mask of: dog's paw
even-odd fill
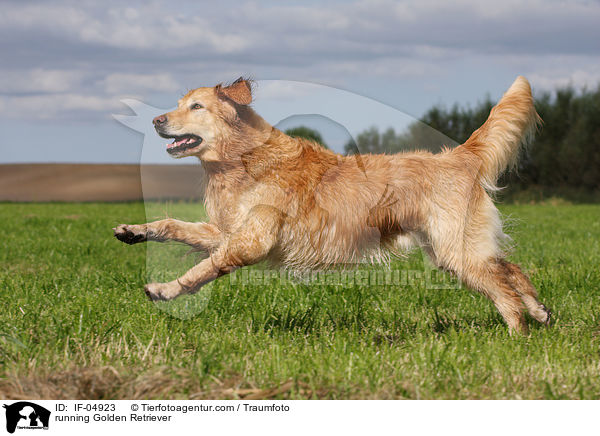
[[[164,301],[171,300],[175,298],[181,294],[182,290],[178,283],[170,282],[168,283],[152,283],[145,285],[144,290],[145,293],[148,298],[153,301]]]
[[[115,237],[119,240],[130,245],[138,243],[147,241],[147,235],[146,231],[143,226],[137,225],[130,225],[122,224],[112,229]]]
[[[551,322],[553,313],[551,309],[547,308],[546,306],[542,304],[542,308],[546,313],[546,319],[544,323],[547,326],[549,326]]]

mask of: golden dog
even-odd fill
[[[230,85],[201,88],[188,92],[178,103],[177,109],[152,120],[160,137],[175,138],[166,150],[175,157],[196,156],[202,161],[206,178],[205,201],[209,222],[191,223],[170,219],[137,225],[120,225],[114,229],[116,238],[130,244],[145,241],[178,241],[207,252],[209,256],[175,281],[147,284],[144,291],[150,298],[167,300],[196,291],[203,285],[237,268],[267,260],[277,265],[301,269],[322,268],[335,264],[352,262],[367,257],[378,259],[413,246],[421,246],[437,267],[455,274],[462,282],[491,299],[512,331],[527,332],[522,302],[536,321],[548,324],[551,312],[538,301],[536,289],[516,264],[508,262],[501,246],[504,235],[499,214],[487,191],[494,190],[499,174],[515,163],[520,149],[535,132],[540,119],[535,110],[529,84],[525,78],[519,76],[490,114],[489,118],[463,145],[437,154],[415,152],[392,155],[341,156],[308,140],[290,137],[270,125],[251,109],[252,93],[250,82],[241,78]]]

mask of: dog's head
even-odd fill
[[[168,153],[177,158],[189,156],[196,156],[204,160],[217,160],[221,158],[224,144],[229,138],[234,137],[245,117],[251,111],[247,106],[252,102],[251,85],[248,80],[240,78],[230,85],[200,88],[190,91],[178,101],[178,107],[172,111],[154,118],[153,123],[157,132],[162,137],[175,140],[167,146]]]

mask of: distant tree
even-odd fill
[[[383,147],[380,134],[377,128],[374,126],[358,134],[355,142],[352,138],[346,143],[344,149],[346,154],[371,153],[375,154],[380,153],[385,153],[386,151]]]
[[[419,121],[415,121],[409,125],[404,133],[400,135],[402,143],[402,150],[427,150],[435,153],[440,151],[444,147],[449,147],[451,148],[459,144],[454,139],[433,128],[425,123]]]
[[[488,96],[484,101],[479,103],[473,109],[469,106],[465,108],[461,108],[455,104],[449,111],[441,106],[435,106],[425,112],[422,118],[422,122],[434,130],[450,138],[458,143],[463,143],[471,134],[471,133],[482,125],[488,117],[493,104]]]
[[[536,108],[543,121],[543,125],[530,146],[521,156],[518,171],[503,174],[498,185],[509,187],[501,192],[509,196],[520,190],[527,190],[546,195],[558,195],[576,200],[596,200],[600,198],[600,85],[594,89],[577,91],[570,86],[535,96]],[[442,145],[452,147],[467,140],[470,135],[485,122],[493,105],[489,97],[474,106],[461,107],[456,104],[449,109],[436,105],[424,113],[421,122],[411,123],[405,131],[398,133],[391,129],[380,132],[375,126],[363,131],[345,145],[345,154],[366,153],[393,153],[416,149],[439,150]]]
[[[392,154],[404,151],[415,150],[429,150],[435,152],[439,151],[443,145],[454,146],[456,143],[449,138],[427,125],[418,121],[410,124],[404,133],[396,133],[393,128],[389,128],[381,134],[376,127],[372,127],[360,133],[356,136],[356,140],[351,139],[346,143],[344,148],[345,154],[349,155],[359,153],[384,154]]]
[[[325,148],[329,148],[323,139],[321,134],[317,130],[304,126],[300,126],[284,130],[286,134],[293,137],[298,137],[308,139],[316,142]]]

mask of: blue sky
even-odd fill
[[[118,123],[111,114],[132,114],[122,99],[133,98],[160,109],[169,109],[186,90],[233,80],[243,74],[257,79],[255,108],[274,124],[288,117],[287,126],[296,122],[317,123],[338,149],[343,139],[340,128],[330,128],[317,117],[301,117],[293,114],[320,114],[327,108],[332,119],[344,120],[343,128],[353,135],[372,125],[401,128],[434,104],[473,104],[487,95],[496,100],[520,73],[529,78],[536,93],[566,85],[596,87],[600,79],[600,2],[551,1],[523,1],[484,2],[472,0],[403,2],[379,1],[334,2],[116,2],[62,1],[4,1],[0,18],[0,126],[2,130],[0,162],[141,162],[170,162],[158,137],[144,144],[154,150],[142,153],[143,135]],[[332,98],[341,100],[331,108]]]

